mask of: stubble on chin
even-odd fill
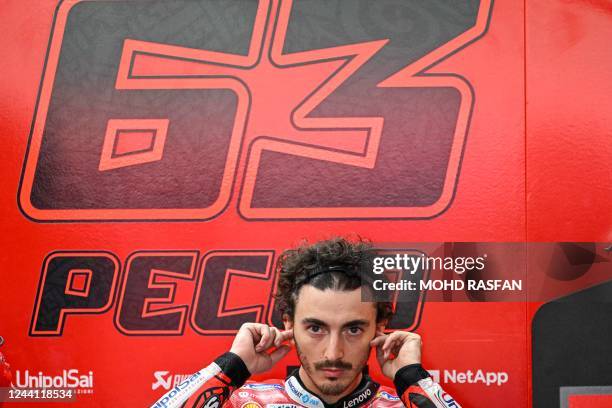
[[[322,394],[330,396],[336,396],[342,394],[355,379],[364,367],[369,357],[369,351],[360,367],[349,379],[343,380],[336,379],[334,380],[325,379],[323,383],[316,381],[316,370],[305,355],[301,350],[296,340],[295,344],[298,357],[302,366],[310,378],[311,380]]]
[[[342,394],[346,390],[349,385],[354,379],[354,376],[353,378],[341,382],[337,380],[335,381],[330,380],[326,380],[326,382],[322,384],[318,384],[318,387],[324,395],[335,396]]]

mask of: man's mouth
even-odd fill
[[[334,368],[324,368],[322,370],[326,377],[336,378],[342,375],[345,371],[344,369]]]

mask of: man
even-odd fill
[[[353,242],[342,238],[335,238],[283,252],[278,263],[279,283],[276,297],[277,305],[283,317],[285,331],[264,324],[248,323],[242,325],[233,342],[230,351],[220,356],[212,364],[190,377],[163,396],[153,407],[194,407],[219,408],[223,405],[239,408],[295,408],[302,406],[313,408],[420,407],[460,407],[430,376],[421,366],[421,339],[417,334],[400,331],[385,335],[383,331],[392,314],[391,304],[387,302],[362,302],[362,290],[367,290],[372,266],[373,251],[370,244],[361,240]],[[269,380],[262,383],[245,383],[250,375],[268,371],[291,350],[294,345],[302,365],[285,380]],[[398,397],[388,387],[382,387],[363,372],[372,347],[376,348],[377,359],[383,374],[394,381]]]

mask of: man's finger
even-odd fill
[[[382,368],[386,361],[384,354],[381,348],[377,346],[376,351],[376,356],[379,364],[381,368]]]
[[[293,331],[291,330],[288,330],[284,331],[279,331],[276,338],[274,343],[276,347],[278,347],[285,341],[289,340],[294,337],[293,336]]]
[[[277,338],[280,336],[280,332],[277,328],[272,326],[271,328],[270,326],[270,333],[271,335],[269,341],[268,340],[269,345],[266,346],[266,349],[272,346],[275,346],[277,342]]]
[[[382,350],[385,351],[389,350],[393,343],[394,343],[398,340],[398,336],[397,333],[399,332],[394,332],[387,336],[382,346]]]
[[[251,323],[246,323],[241,327],[241,331],[244,328],[250,335],[253,340],[253,344],[257,344],[261,338],[261,334],[258,328],[258,325]]]
[[[262,325],[257,327],[258,331],[260,332],[262,336],[261,339],[255,349],[258,353],[268,348],[269,346],[271,335],[270,329],[267,325]]]
[[[407,333],[398,331],[390,334],[386,340],[382,347],[385,359],[388,359],[391,353],[398,354],[395,350],[399,350],[404,341],[408,338]]]
[[[383,334],[371,340],[370,345],[374,347],[378,347],[378,346],[382,345],[387,338],[388,336],[384,334]]]

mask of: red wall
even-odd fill
[[[127,335],[116,328],[117,297],[107,311],[96,315],[68,316],[61,336],[33,336],[30,328],[45,256],[55,251],[111,251],[125,268],[129,254],[143,250],[198,251],[200,256],[216,250],[281,251],[304,237],[315,239],[337,234],[356,233],[381,243],[434,242],[547,242],[570,241],[603,242],[612,240],[612,168],[609,163],[612,156],[610,103],[612,59],[608,44],[612,34],[612,7],[607,1],[527,1],[497,0],[493,5],[486,35],[426,70],[431,74],[451,73],[463,76],[473,89],[474,105],[453,200],[445,211],[433,218],[278,220],[244,219],[238,210],[246,156],[242,156],[227,210],[206,221],[39,222],[28,219],[18,206],[18,192],[57,2],[5,0],[0,9],[0,52],[0,132],[2,136],[0,194],[3,224],[0,282],[2,305],[0,312],[0,333],[8,342],[2,349],[14,370],[55,374],[70,368],[94,372],[94,394],[78,396],[78,406],[142,406],[155,400],[164,390],[151,390],[156,370],[187,374],[200,368],[231,345],[232,335],[212,336],[198,333],[188,324],[181,336]],[[505,407],[530,405],[530,323],[539,303],[430,303],[425,306],[418,330],[425,340],[424,363],[428,368],[508,372],[509,382],[499,387],[480,384],[444,384],[445,388],[465,407]],[[177,281],[176,305],[191,304],[197,279]],[[236,298],[244,305],[266,303],[272,281],[265,281],[251,297]],[[276,119],[262,106],[259,126],[264,127]],[[283,376],[284,367],[276,367],[272,375]],[[298,364],[294,353],[285,362]],[[124,270],[118,277],[120,283],[125,277]],[[526,269],[526,274],[544,273]],[[272,131],[282,132],[282,124]]]

